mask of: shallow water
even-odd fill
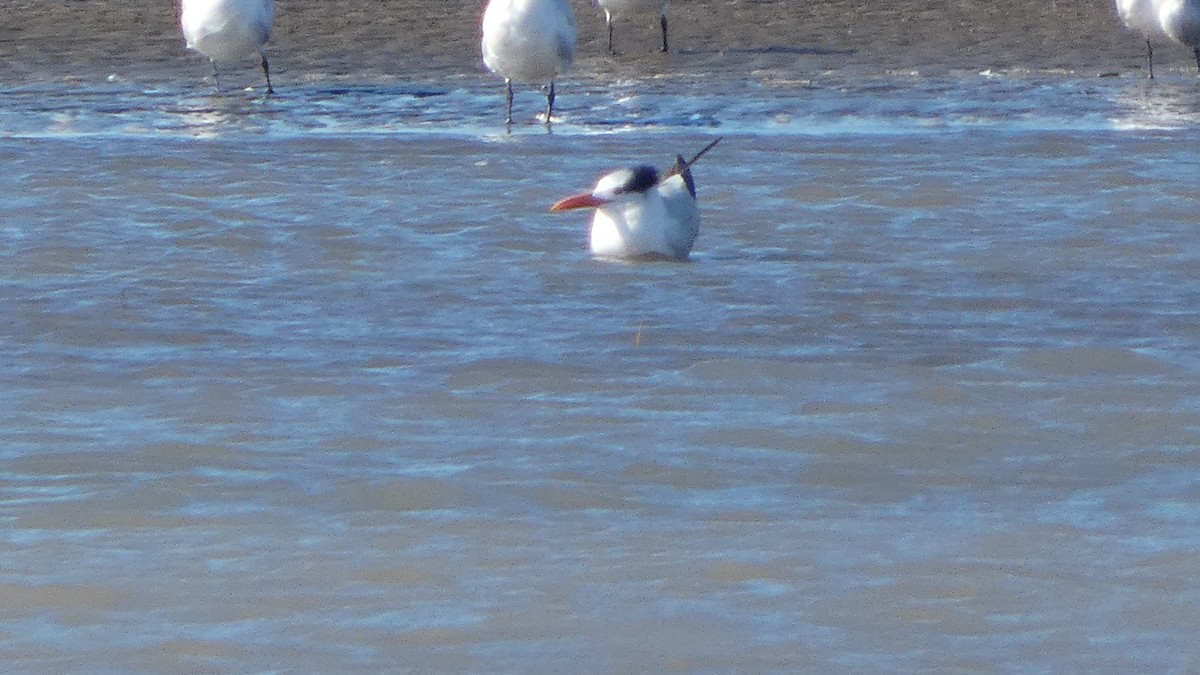
[[[489,83],[298,83],[270,99],[238,90],[214,96],[200,83],[150,89],[128,81],[26,83],[0,92],[4,268],[0,275],[0,515],[7,525],[0,543],[0,653],[13,669],[133,672],[410,670],[415,672],[1194,671],[1200,560],[1200,346],[1195,147],[1200,139],[1200,87],[1188,76],[1141,79],[1026,71],[854,77],[832,71],[802,80],[765,68],[754,75],[580,81],[560,91],[561,113],[550,135],[535,119],[540,94],[522,91],[514,133],[499,128],[499,89]],[[586,217],[548,214],[548,205],[617,165],[689,154],[720,134],[724,141],[696,167],[704,225],[690,264],[606,264],[586,256]]]

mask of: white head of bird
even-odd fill
[[[555,212],[583,208],[595,208],[589,235],[591,252],[598,257],[630,259],[662,259],[687,260],[699,230],[699,215],[696,203],[696,188],[690,169],[694,163],[718,142],[719,138],[703,149],[688,162],[678,155],[675,164],[663,175],[653,167],[644,165],[616,170],[601,177],[592,191],[571,196],[557,202],[550,209]]]

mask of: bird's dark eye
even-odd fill
[[[631,169],[631,173],[628,180],[614,191],[616,194],[629,193],[638,193],[645,192],[656,186],[659,181],[658,173],[656,169],[650,166],[644,165]]]

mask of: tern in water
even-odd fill
[[[1157,10],[1158,0],[1115,0],[1118,15],[1126,27],[1139,32],[1145,38],[1147,50],[1149,78],[1154,79],[1152,40],[1163,34]]]
[[[696,204],[695,184],[691,172],[692,165],[719,142],[719,138],[704,148],[688,162],[678,155],[673,166],[662,177],[654,167],[646,165],[618,170],[601,177],[593,191],[568,197],[554,204],[550,209],[555,212],[581,208],[595,208],[590,231],[590,247],[593,255],[606,258],[687,260],[698,232],[700,219]]]
[[[1200,0],[1155,0],[1158,7],[1158,18],[1163,32],[1172,40],[1178,43],[1192,48],[1196,58],[1198,70],[1200,67]]]
[[[507,95],[506,124],[512,124],[513,83],[548,84],[546,116],[546,124],[550,125],[555,97],[554,79],[569,68],[573,60],[576,43],[576,29],[573,13],[567,0],[490,0],[484,12],[482,22],[482,53],[485,66],[505,79]]]
[[[615,19],[631,15],[645,14],[656,11],[659,15],[662,34],[662,52],[668,52],[668,29],[667,8],[668,0],[597,0],[600,7],[604,11],[608,35],[608,50],[610,54],[615,54],[613,35],[613,25]]]
[[[182,0],[181,21],[182,32],[188,47],[208,57],[212,63],[214,75],[219,91],[219,81],[217,77],[217,62],[235,61],[256,52],[261,58],[261,64],[267,83],[267,94],[274,93],[270,79],[269,65],[263,47],[271,36],[274,12],[274,0]]]

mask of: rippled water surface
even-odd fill
[[[500,90],[472,79],[440,85],[297,83],[270,100],[243,90],[214,95],[197,83],[151,90],[126,81],[24,83],[0,92],[1,246],[0,293],[0,651],[9,667],[31,671],[798,672],[1190,672],[1199,667],[1200,563],[1200,247],[1196,246],[1200,84],[1178,73],[1159,80],[1022,72],[874,76],[652,78],[564,87],[551,135],[532,117],[542,104],[537,91],[521,91],[513,134],[500,128]],[[724,140],[696,166],[704,225],[690,264],[609,264],[588,259],[585,216],[548,214],[548,205],[616,166],[689,154],[719,135]]]

